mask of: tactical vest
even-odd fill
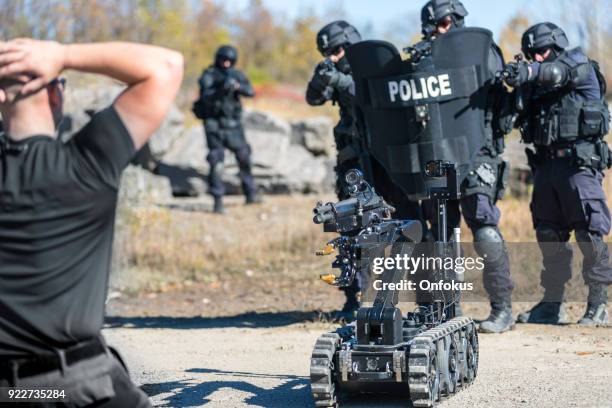
[[[236,120],[240,120],[242,110],[242,106],[238,96],[235,92],[228,92],[219,96],[208,98],[202,98],[204,111],[204,119],[208,118]],[[207,74],[211,75],[214,79],[214,88],[221,88],[223,87],[228,76],[231,75],[231,71],[223,71],[212,65],[207,71]]]
[[[527,143],[533,143],[536,147],[567,146],[586,141],[595,142],[603,138],[608,131],[610,116],[608,106],[604,99],[605,89],[605,83],[596,62],[589,60],[589,65],[595,70],[600,88],[601,98],[596,100],[583,100],[570,85],[565,85],[557,90],[550,92],[536,89],[531,99],[527,115],[526,128],[523,129],[523,140]],[[570,72],[580,64],[572,59],[565,52],[556,59],[568,67]]]

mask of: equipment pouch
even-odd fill
[[[607,143],[603,140],[598,140],[596,148],[597,154],[601,160],[598,170],[603,171],[611,167],[612,167],[612,152],[609,147]]]
[[[581,114],[580,129],[580,136],[584,138],[602,136],[606,134],[608,129],[609,114],[606,115],[607,111],[600,101],[590,101],[584,103]],[[605,116],[608,116],[607,121]]]
[[[200,98],[194,102],[192,106],[192,111],[196,117],[196,118],[201,119],[205,119],[205,110],[204,101]]]
[[[541,111],[540,113],[533,116],[529,124],[529,130],[533,136],[533,143],[538,146],[549,146],[557,141],[559,132],[559,117],[558,110],[553,108],[549,112]]]
[[[580,167],[589,167],[595,170],[604,170],[607,168],[609,159],[608,156],[609,154],[607,145],[602,139],[594,142],[589,142],[577,143],[575,146],[575,164]]]

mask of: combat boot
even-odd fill
[[[579,325],[589,326],[598,325],[607,325],[609,322],[609,316],[607,308],[607,304],[603,303],[598,305],[588,303],[585,314],[578,322]]]
[[[225,214],[225,210],[222,197],[214,197],[214,201],[213,212],[216,214]]]
[[[245,195],[246,200],[245,201],[246,205],[257,204],[262,203],[263,201],[260,195],[254,192],[250,192]]]
[[[584,316],[578,321],[578,324],[590,326],[591,325],[607,325],[609,322],[609,317],[607,307],[607,285],[603,284],[591,284],[589,287],[589,293],[587,305],[587,309]]]
[[[514,323],[512,315],[512,306],[508,303],[491,303],[491,312],[488,318],[480,323],[479,331],[482,333],[501,333],[510,330],[514,328]]]
[[[569,324],[565,310],[564,304],[561,302],[547,302],[541,301],[530,310],[519,314],[517,318],[517,323],[555,324]]]

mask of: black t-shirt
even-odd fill
[[[102,327],[110,264],[116,204],[121,173],[135,153],[132,139],[114,108],[111,107],[94,115],[91,121],[67,143],[63,144],[48,136],[34,136],[20,142],[13,142],[0,153],[0,356],[19,355],[48,351],[52,347],[63,347],[96,336]]]

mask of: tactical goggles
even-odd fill
[[[525,56],[532,60],[535,58],[536,54],[542,55],[542,56],[551,48],[549,47],[540,47],[542,48],[532,49],[528,50],[528,55]]]
[[[343,47],[342,46],[338,46],[329,50],[324,53],[326,57],[329,57],[333,55],[337,55],[342,51]]]

